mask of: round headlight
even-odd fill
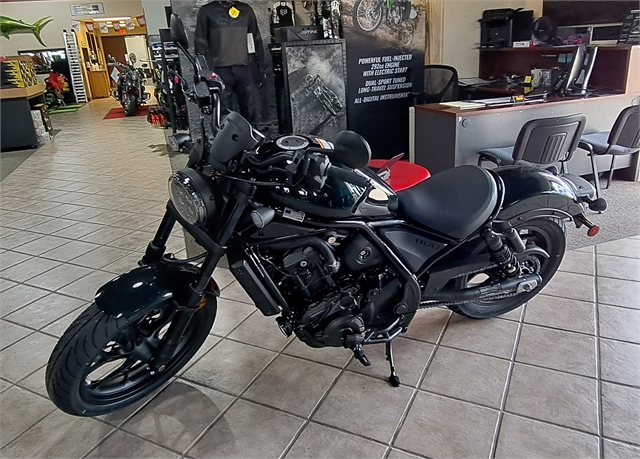
[[[215,213],[215,203],[209,181],[204,175],[192,169],[186,169],[172,174],[169,179],[169,193],[171,201],[175,208],[182,218],[192,225],[200,225],[206,222],[208,217]]]

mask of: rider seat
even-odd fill
[[[496,206],[498,199],[498,194],[496,182],[490,173],[484,169],[476,166],[466,165],[443,171],[409,188],[398,193],[400,215],[413,222],[457,239],[462,239],[470,235],[476,230],[490,217]]]

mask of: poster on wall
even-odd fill
[[[144,15],[139,15],[141,16],[136,16],[136,20],[139,26],[141,27],[145,27],[146,25],[146,20]]]
[[[93,32],[94,28],[94,22],[87,22],[86,21],[85,26],[88,32]]]
[[[80,28],[80,22],[75,20],[71,20],[71,30],[75,32],[79,32]]]
[[[414,87],[420,89],[423,84],[423,75],[426,22],[425,0],[342,0],[342,22],[344,37],[347,43],[347,101],[348,127],[364,136],[371,145],[374,158],[390,158],[400,153],[408,155],[409,117],[410,95]]]
[[[283,47],[283,61],[286,67],[288,98],[291,102],[291,118],[293,132],[312,134],[332,141],[338,133],[347,128],[346,107],[345,62],[344,45],[344,40],[332,40],[331,42],[321,41],[297,42],[286,43]]]
[[[99,25],[99,30],[101,34],[107,34],[108,32],[108,27],[107,23],[103,22],[100,22]]]

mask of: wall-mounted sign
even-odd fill
[[[139,26],[141,27],[145,27],[146,23],[146,20],[144,15],[139,15],[141,16],[136,16],[136,20],[137,20]]]
[[[94,28],[94,23],[92,22],[86,22],[85,25],[88,32],[93,32]]]
[[[134,30],[135,28],[135,27],[134,23],[132,19],[128,19],[125,21],[126,25],[126,29],[129,30]]]
[[[71,20],[71,30],[75,32],[79,32],[80,28],[80,22],[75,20]]]
[[[414,88],[421,88],[423,84],[424,53],[425,49],[426,13],[425,0],[402,1],[398,0],[388,1],[342,0],[341,4],[343,9],[342,19],[344,37],[347,42],[347,102],[348,128],[364,136],[369,143],[375,158],[390,158],[398,154],[408,152],[410,95]]]
[[[101,34],[107,34],[108,32],[108,26],[106,22],[100,22],[99,25],[99,30]]]
[[[81,4],[70,4],[71,16],[83,16],[100,14],[104,14],[104,8],[103,3],[85,3]]]

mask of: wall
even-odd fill
[[[167,28],[165,9],[166,6],[170,6],[170,0],[141,0],[142,5],[144,12],[147,25],[147,29],[150,36],[155,35],[159,35],[159,29],[163,28]]]
[[[444,13],[442,43],[442,63],[456,68],[461,78],[477,76],[479,63],[480,25],[478,21],[481,17],[484,10],[498,8],[518,8],[527,6],[527,0],[444,0]]]
[[[62,36],[63,29],[70,30],[70,20],[89,19],[99,20],[101,17],[136,16],[143,14],[141,0],[96,0],[103,3],[105,13],[101,15],[85,16],[71,16],[69,5],[80,3],[76,1],[35,1],[1,2],[2,15],[15,19],[20,19],[30,24],[45,16],[51,16],[54,20],[43,28],[41,35],[47,48],[64,48]],[[30,50],[43,48],[32,34],[10,35],[10,39],[0,37],[0,55],[15,55],[20,50]]]

